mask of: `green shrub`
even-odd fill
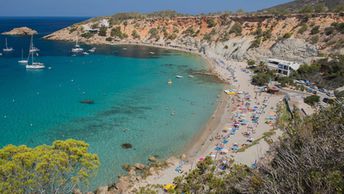
[[[159,38],[158,33],[158,29],[156,28],[152,28],[149,30],[150,38],[151,39],[155,38],[153,39],[159,39],[158,36]]]
[[[332,27],[327,27],[324,29],[325,35],[329,36],[329,35],[333,34],[334,30],[335,30],[334,27],[330,26]]]
[[[319,36],[317,35],[315,35],[311,37],[310,41],[313,45],[314,44],[318,43],[319,39]]]
[[[102,26],[99,30],[98,35],[101,36],[106,36],[107,34],[107,27]]]
[[[248,66],[254,66],[255,65],[255,61],[250,59],[250,60],[247,61]]]
[[[316,105],[315,104],[320,102],[320,97],[316,95],[310,95],[312,96],[307,96],[309,97],[304,98],[304,102],[309,105],[312,106]]]
[[[131,36],[135,39],[140,39],[140,36],[136,30],[133,30]]]
[[[183,33],[184,34],[187,36],[194,36],[195,33],[193,27],[190,27],[186,29]]]
[[[69,34],[70,34],[77,30],[77,27],[71,27],[69,30]]]
[[[88,32],[81,34],[81,37],[88,39],[92,37],[93,37],[94,34],[89,32]]]
[[[170,35],[166,38],[170,40],[175,40],[177,37],[178,36],[174,33]]]
[[[291,38],[292,34],[290,32],[285,34],[284,33],[283,39],[287,39]]]
[[[214,18],[208,18],[206,22],[207,22],[207,27],[210,28],[215,27],[216,26],[216,22],[215,22]]]
[[[127,34],[123,33],[122,32],[120,26],[118,26],[114,28],[111,30],[111,36],[116,38],[123,39],[128,37]]]
[[[256,38],[252,43],[250,47],[251,48],[258,48],[260,45],[262,40],[261,37],[256,37]]]
[[[319,26],[314,26],[311,30],[311,35],[314,35],[319,33],[320,32],[319,28],[321,27]]]
[[[235,23],[231,28],[229,32],[230,34],[234,33],[236,36],[240,36],[242,32],[242,27],[240,23],[239,22],[235,22]]]
[[[270,73],[260,72],[258,73],[254,75],[253,74],[252,80],[252,84],[255,85],[262,86],[267,85],[272,78],[272,75]]]
[[[339,32],[343,34],[344,34],[344,23],[337,23],[335,22],[330,25],[332,26]]]
[[[303,34],[307,29],[307,27],[308,29],[307,24],[303,24],[299,30],[298,31],[299,34]]]
[[[113,39],[112,37],[107,37],[106,40],[107,41],[111,42]]]

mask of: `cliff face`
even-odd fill
[[[344,16],[337,14],[318,14],[316,15],[300,15],[278,16],[269,15],[253,16],[232,16],[228,15],[197,17],[147,18],[126,19],[116,20],[110,17],[105,17],[91,20],[65,28],[45,37],[52,40],[62,40],[75,41],[78,37],[79,41],[91,44],[114,44],[137,43],[154,44],[164,46],[168,45],[178,47],[188,48],[205,52],[210,55],[220,55],[227,59],[243,60],[248,59],[264,60],[269,57],[275,57],[303,62],[311,59],[317,56],[321,53],[325,54],[332,53],[344,53]]]

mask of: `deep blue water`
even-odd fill
[[[98,154],[101,161],[101,166],[89,189],[114,182],[117,176],[125,172],[120,168],[123,163],[147,162],[148,155],[157,155],[162,159],[174,154],[179,154],[188,142],[207,121],[215,108],[217,96],[223,86],[212,79],[198,75],[193,78],[187,77],[190,73],[207,69],[205,63],[200,57],[175,51],[147,47],[131,46],[97,46],[97,52],[93,55],[72,57],[70,51],[74,43],[55,41],[46,41],[40,37],[59,29],[80,21],[87,18],[0,18],[0,32],[8,31],[14,27],[28,26],[38,31],[39,35],[34,38],[35,45],[41,50],[37,60],[45,63],[48,68],[40,71],[27,71],[24,66],[17,63],[21,55],[21,49],[27,52],[29,44],[29,37],[8,37],[8,44],[16,50],[12,53],[0,56],[0,147],[10,144],[35,146],[41,144],[51,144],[53,140],[72,138],[83,140],[90,144],[90,151]],[[133,149],[125,150],[120,147],[124,142],[133,144]],[[80,103],[80,100],[91,99],[96,103],[90,105]],[[0,36],[1,53],[4,46],[4,36]],[[176,74],[183,75],[184,79],[175,79]],[[173,81],[172,85],[166,84],[169,79]],[[86,49],[91,46],[81,45]]]

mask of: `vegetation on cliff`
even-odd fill
[[[314,62],[308,65],[301,65],[300,69],[295,73],[297,74],[292,75],[293,78],[298,79],[306,79],[311,81],[312,82],[316,83],[317,86],[329,89],[335,89],[344,85],[344,57],[343,55],[339,55],[335,56],[335,55],[328,58],[321,59]]]
[[[56,141],[51,145],[43,145],[31,148],[24,145],[20,146],[9,145],[4,147],[0,151],[0,193],[71,193],[73,189],[78,188],[82,184],[86,184],[89,177],[95,174],[95,171],[99,165],[99,160],[97,155],[95,154],[88,153],[88,147],[89,145],[84,142],[71,139],[63,141]]]

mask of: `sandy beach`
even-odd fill
[[[174,178],[190,171],[195,168],[198,161],[208,156],[215,157],[216,160],[230,159],[236,162],[250,166],[264,156],[269,149],[269,144],[263,139],[264,133],[272,131],[273,127],[270,123],[265,122],[266,118],[276,113],[277,104],[283,99],[283,95],[273,95],[265,93],[257,93],[257,88],[251,84],[251,74],[246,69],[247,64],[242,62],[225,61],[218,57],[211,58],[207,56],[202,55],[207,61],[209,65],[209,71],[215,74],[227,83],[223,89],[232,89],[238,92],[239,95],[228,95],[223,92],[219,97],[217,102],[217,106],[212,116],[208,121],[206,125],[201,129],[199,134],[194,137],[186,147],[182,156],[177,157],[173,157],[168,160],[171,165],[163,170],[156,173],[138,182],[129,190],[125,193],[131,193],[137,189],[149,185],[162,185],[172,183]],[[238,114],[239,110],[244,103],[244,94],[251,97],[249,102],[263,108],[262,112],[257,122],[251,129],[247,126],[242,127],[238,133],[229,135],[228,131],[233,127],[234,115]],[[241,151],[233,151],[231,148],[234,144],[240,147],[249,145],[248,139],[254,140],[261,139],[261,140]],[[225,149],[229,152],[223,155],[213,149],[220,145]],[[273,134],[270,138],[276,141],[281,132],[278,130],[274,130]],[[224,145],[221,143],[226,138],[229,142]],[[244,134],[250,130],[251,131],[249,138]]]

